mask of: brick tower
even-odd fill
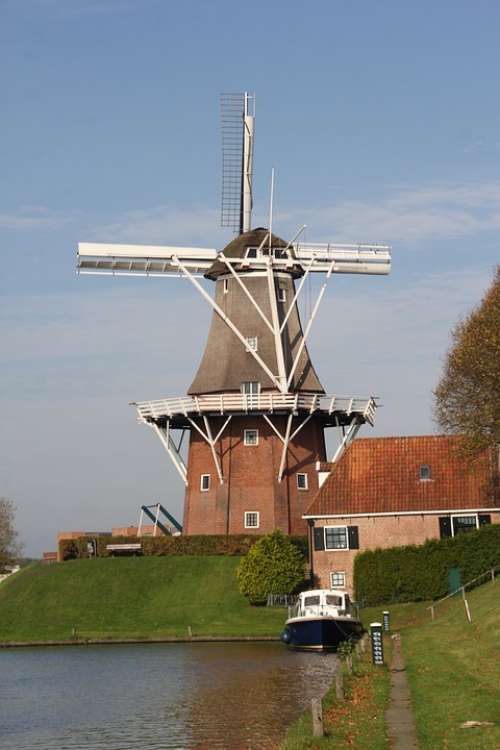
[[[305,244],[297,241],[300,231],[288,242],[274,235],[271,227],[251,229],[253,130],[252,98],[246,94],[223,97],[223,225],[233,226],[239,233],[224,249],[79,244],[78,265],[80,273],[100,273],[185,276],[214,310],[204,354],[187,396],[135,403],[140,419],[156,432],[185,484],[184,534],[208,534],[265,533],[277,527],[289,534],[304,534],[307,526],[301,517],[319,486],[318,463],[326,460],[324,428],[337,427],[341,437],[334,459],[338,459],[363,423],[372,423],[377,403],[371,398],[327,396],[310,361],[306,342],[330,276],[334,273],[387,274],[390,268],[389,247],[376,245]],[[297,303],[308,275],[322,273],[325,278],[306,325],[302,327]],[[214,297],[197,278],[201,276],[216,285]],[[186,432],[189,436],[186,459],[181,450]]]

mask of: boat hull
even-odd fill
[[[320,651],[335,651],[341,642],[358,639],[363,633],[362,623],[358,620],[350,618],[318,617],[310,618],[294,618],[287,620],[281,637],[283,642],[289,647],[297,650]]]

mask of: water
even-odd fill
[[[310,703],[311,697],[320,697],[331,684],[336,656],[289,652],[280,644],[165,644],[0,650],[0,747],[5,750],[269,750],[277,745],[286,729]]]

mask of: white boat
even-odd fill
[[[342,590],[332,589],[318,589],[303,592],[299,595],[297,603],[289,612],[281,638],[284,643],[293,649],[322,651],[329,650],[336,650],[341,642],[359,638],[363,632],[363,625],[356,615],[348,593]]]

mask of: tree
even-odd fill
[[[0,497],[0,571],[7,565],[15,560],[20,552],[20,545],[18,541],[18,532],[14,529],[15,507],[13,502],[6,498]]]
[[[268,594],[285,594],[292,593],[304,580],[305,559],[296,546],[289,541],[280,530],[275,531],[262,537],[249,551],[239,564],[237,571],[240,591],[248,598],[251,604],[266,604]]]
[[[446,433],[462,434],[464,451],[472,458],[487,448],[500,445],[500,266],[498,266],[491,286],[486,293],[481,303],[463,320],[458,323],[452,332],[452,345],[446,356],[443,375],[434,393],[436,421]]]

